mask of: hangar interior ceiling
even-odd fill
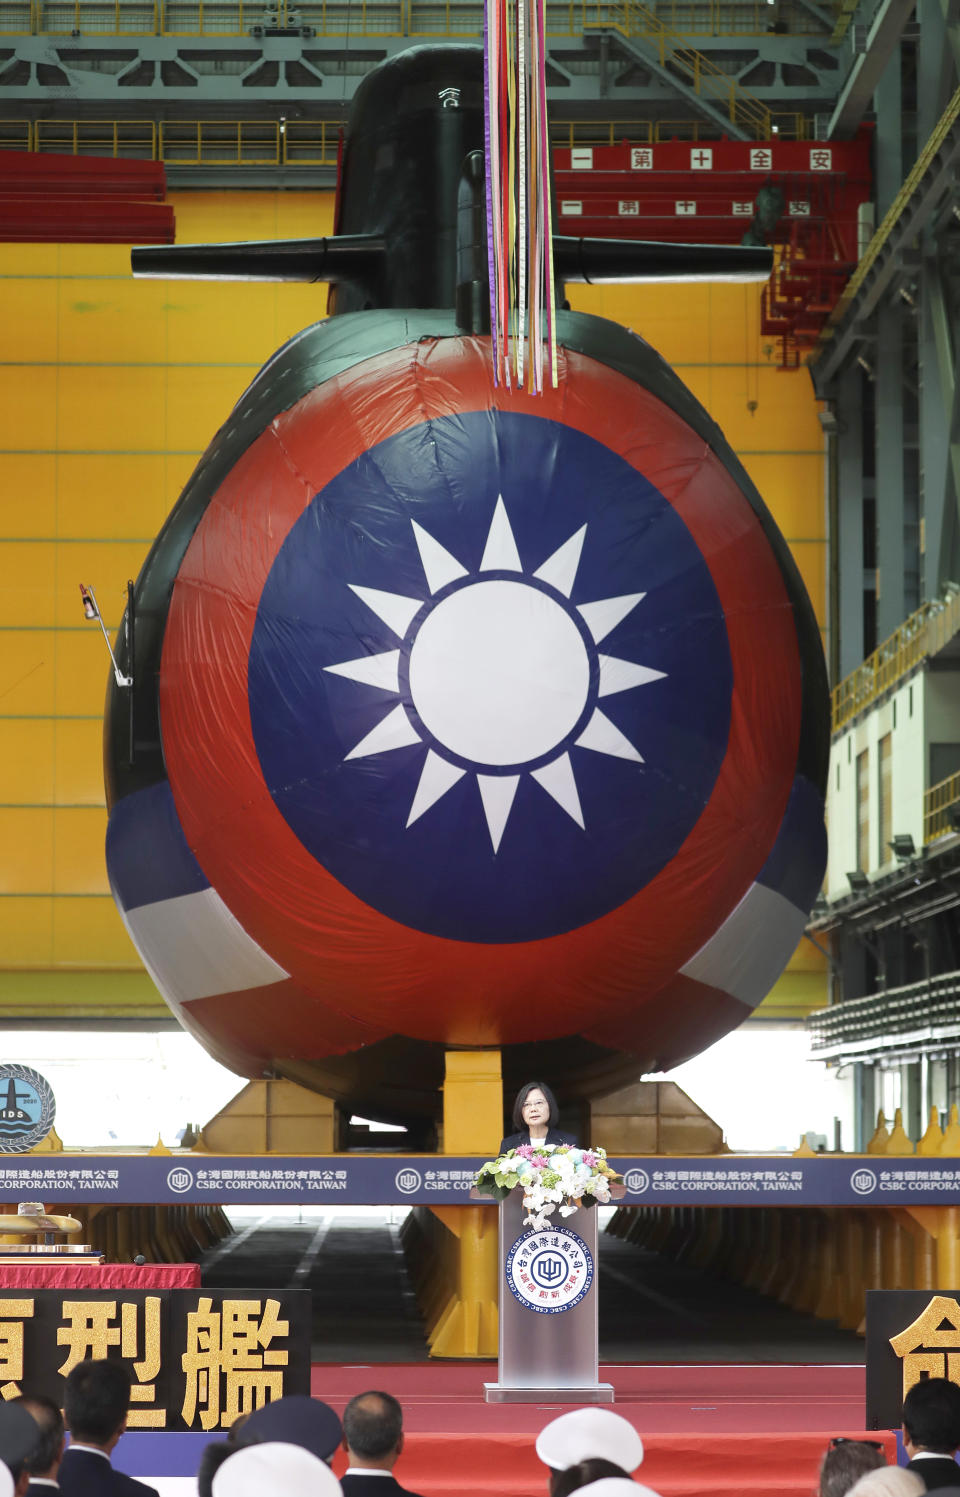
[[[858,1145],[869,1135],[877,1105],[903,1105],[914,1138],[929,1108],[960,1102],[960,654],[960,394],[956,372],[956,333],[960,287],[960,0],[843,0],[840,5],[812,0],[666,0],[648,6],[625,2],[549,6],[549,102],[555,144],[569,146],[672,140],[851,141],[865,124],[874,135],[874,216],[865,220],[860,264],[808,359],[808,375],[823,406],[829,545],[827,655],[834,692],[834,744],[830,767],[831,871],[808,935],[829,954],[831,1003],[812,1020],[818,1053],[832,1065],[855,1068]],[[356,88],[371,67],[400,50],[436,39],[481,39],[481,9],[455,0],[279,0],[275,6],[226,0],[0,0],[0,149],[75,152],[163,160],[172,188],[327,187],[335,177],[338,132]]]

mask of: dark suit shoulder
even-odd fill
[[[149,1485],[121,1472],[114,1471],[113,1475],[117,1483],[111,1490],[114,1497],[159,1497],[157,1490]]]
[[[354,1473],[348,1476],[341,1477],[341,1486],[346,1497],[418,1497],[418,1495],[401,1486],[392,1475],[388,1477],[358,1473]]]
[[[499,1150],[500,1155],[510,1149],[514,1149],[530,1143],[529,1135],[524,1132],[517,1132],[502,1139]],[[550,1129],[544,1142],[550,1145],[557,1146],[563,1144],[574,1147],[576,1143],[574,1136],[555,1129]]]
[[[92,1452],[67,1449],[60,1467],[59,1482],[62,1497],[159,1497],[156,1489],[114,1469],[108,1459]]]
[[[906,1467],[921,1478],[928,1490],[938,1490],[960,1485],[960,1468],[951,1456],[926,1457],[909,1461]]]

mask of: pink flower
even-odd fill
[[[530,1161],[534,1156],[534,1151],[531,1145],[522,1145],[517,1148],[514,1153]]]
[[[585,1151],[582,1156],[584,1165],[592,1168],[596,1166],[598,1162],[598,1156],[591,1152]]]
[[[548,1162],[546,1158],[540,1155],[538,1155],[533,1157],[531,1161],[534,1168],[539,1169],[547,1168]]]

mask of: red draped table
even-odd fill
[[[194,1263],[136,1264],[48,1262],[0,1266],[0,1292],[13,1289],[121,1289],[134,1290],[199,1288],[201,1282],[199,1265]]]

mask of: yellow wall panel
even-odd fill
[[[53,928],[51,957],[54,964],[86,968],[107,967],[140,968],[142,964],[110,896],[78,898],[62,897],[52,900],[51,916]]]
[[[58,412],[58,369],[36,366],[27,373],[21,366],[0,364],[0,411],[4,412],[0,426],[0,451],[45,452],[56,447]]]
[[[826,555],[826,544],[823,540],[816,542],[794,542],[791,546],[792,553],[811,599],[819,626],[824,629],[826,622],[825,609]]]
[[[248,380],[274,351],[279,339],[277,332],[277,292],[286,289],[272,284],[206,283],[172,281],[166,284],[166,320],[170,364],[193,363],[203,366],[241,364],[246,367]]]
[[[53,279],[24,278],[4,281],[2,293],[3,314],[0,318],[0,362],[35,364],[43,362],[54,362],[61,356],[58,347],[58,324],[56,313],[58,282]]]
[[[4,849],[4,855],[0,859],[0,892],[7,894],[29,894],[42,893],[52,888],[53,858],[53,811],[45,807],[19,807],[1,806],[0,811],[0,848]],[[7,849],[17,848],[17,856],[13,859],[7,855]]]
[[[0,542],[0,576],[5,580],[0,590],[0,627],[38,628],[71,627],[83,620],[79,583],[93,581],[105,621],[119,616],[125,606],[127,578],[136,577],[147,550],[144,541],[88,542],[59,546],[53,541]]]
[[[175,460],[162,454],[116,453],[67,453],[60,456],[57,464],[56,495],[58,534],[63,538],[121,536],[125,538],[152,541],[171,508],[171,481],[175,483],[184,466],[190,471],[194,460],[190,457]],[[168,469],[173,469],[174,479],[169,478]]]
[[[77,278],[110,276],[118,278],[125,278],[130,275],[130,245],[65,244],[58,246],[58,274],[65,278]]]
[[[105,808],[101,807],[59,807],[54,811],[53,836],[53,889],[57,895],[76,895],[109,894],[104,852],[107,815]]]
[[[72,279],[59,282],[58,308],[60,359],[65,363],[163,363],[167,358],[165,325],[163,316],[164,292],[163,282],[135,281],[128,271],[123,278]]]
[[[167,195],[176,212],[177,243],[220,242],[257,239],[321,237],[333,232],[334,192],[237,192],[191,191]]]
[[[78,805],[104,806],[103,746],[103,725],[99,719],[61,719],[54,724],[53,745],[53,794],[56,805]],[[2,742],[2,724],[0,724],[0,742]]]
[[[0,627],[15,627],[29,628],[53,626],[54,618],[54,578],[57,561],[57,547],[50,541],[0,542],[0,578],[4,579],[0,591]]]
[[[60,275],[60,247],[52,244],[20,243],[0,243],[0,275],[5,277],[24,276],[39,277]]]
[[[103,713],[108,678],[111,669],[105,645],[97,625],[89,625],[73,631],[61,630],[56,633],[56,656],[54,710],[57,715],[78,716],[99,715]]]
[[[0,894],[0,950],[3,954],[3,965],[8,968],[49,966],[53,958],[53,901],[48,898],[7,897]]]
[[[256,371],[255,366],[240,366],[228,368],[202,368],[183,366],[168,370],[167,405],[167,441],[169,446],[181,450],[202,451],[220,426],[226,419]]]
[[[50,804],[54,791],[54,758],[55,724],[52,719],[28,719],[0,718],[0,801],[9,804]],[[0,854],[0,863],[14,861],[16,850],[8,845]]]
[[[52,631],[0,630],[0,711],[6,716],[45,715],[53,713],[55,698],[55,641]]]
[[[146,449],[162,451],[165,443],[166,376],[161,367],[94,366],[73,366],[60,368],[58,440],[60,447],[80,451],[134,451]]]
[[[16,453],[0,451],[0,539],[19,537],[46,537],[55,534],[57,521],[57,459],[52,453]]]
[[[793,453],[788,459],[779,453],[746,451],[740,454],[745,467],[777,521],[786,538],[822,538],[825,533],[825,515],[823,499],[824,461],[820,451],[811,454]]]

